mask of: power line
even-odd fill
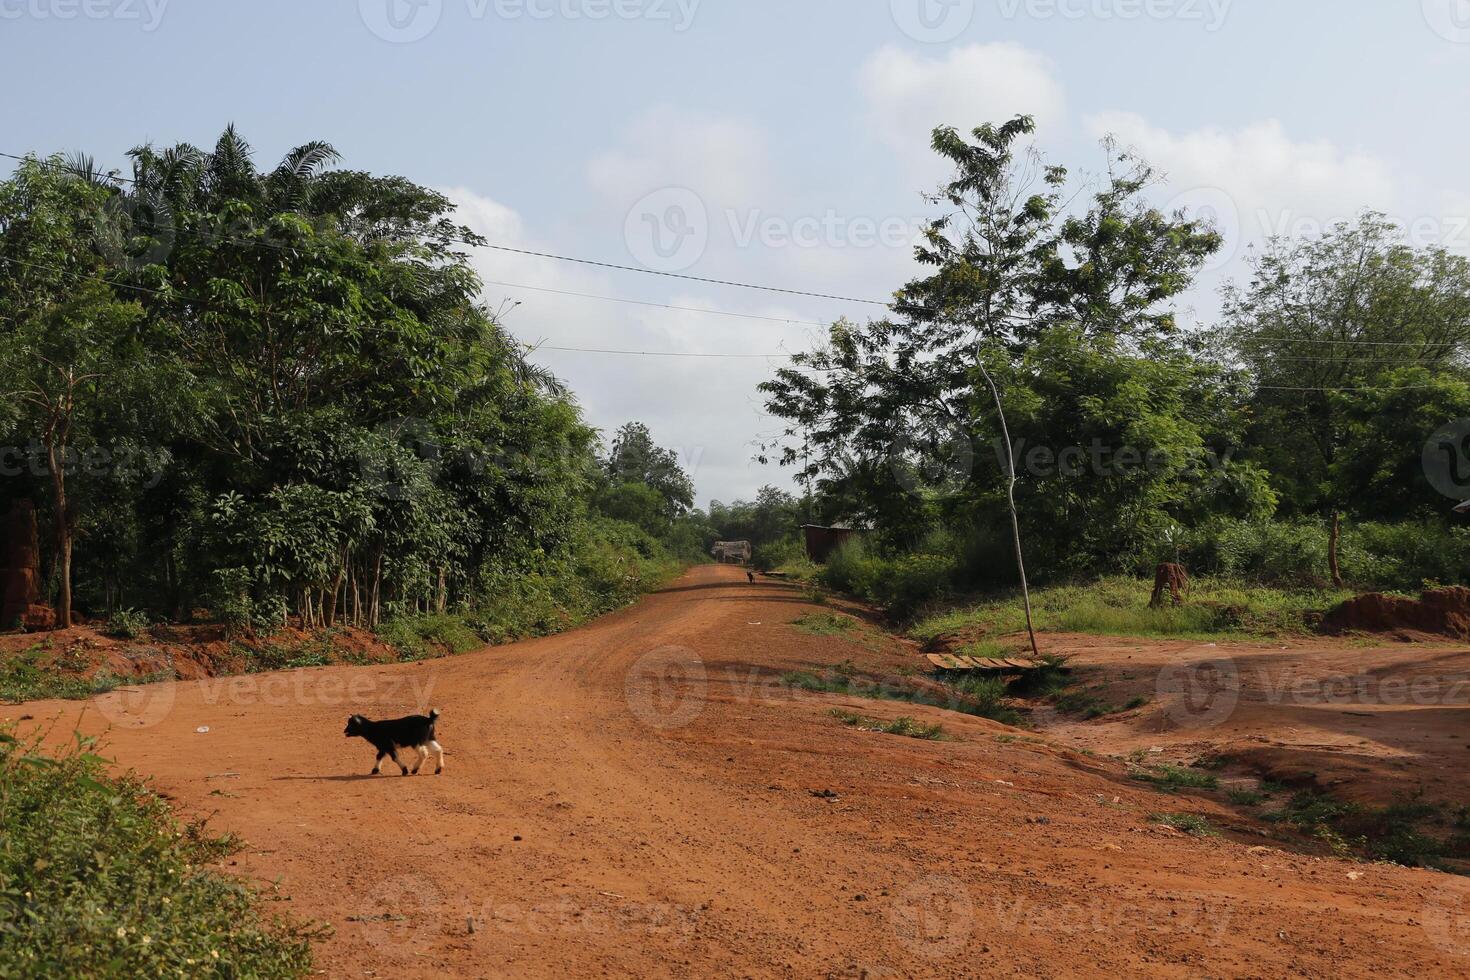
[[[890,302],[731,280],[697,276],[541,251],[462,238],[445,237],[444,242],[589,266],[700,283],[787,295],[877,306],[889,308]],[[52,166],[83,177],[100,176],[135,184],[134,180],[122,177],[113,172],[103,175],[94,175],[66,165],[35,157],[27,157],[0,151],[0,156],[21,161],[32,159],[44,166]],[[238,239],[228,239],[237,243],[276,248],[284,248],[273,243]]]
[[[531,353],[541,350],[589,353],[605,355],[644,356],[653,357],[726,358],[793,358],[798,355],[787,353],[764,354],[760,353],[720,353],[634,350],[572,347],[541,344],[527,347]]]
[[[890,302],[881,301],[728,280],[724,280],[656,270],[639,267],[487,243],[462,242],[463,244],[506,252],[634,273],[672,278],[681,280],[789,295],[888,307]]]
[[[824,321],[811,321],[778,317],[682,306],[591,294],[545,287],[488,280],[483,284],[514,289],[525,289],[572,297],[599,300],[683,312],[688,312],[787,324],[826,327],[831,325]]]

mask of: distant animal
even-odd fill
[[[752,571],[747,571],[747,574],[749,583],[753,585],[755,581],[755,573]]]
[[[388,757],[400,767],[403,776],[410,775],[410,770],[399,758],[398,751],[411,749],[417,753],[417,759],[411,771],[416,774],[432,752],[436,760],[435,775],[443,773],[443,751],[436,739],[436,723],[440,713],[436,708],[426,716],[412,716],[388,721],[372,721],[360,715],[350,715],[344,734],[348,738],[361,737],[379,751],[371,775],[380,775],[383,758]]]

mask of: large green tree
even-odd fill
[[[1270,472],[1287,514],[1322,514],[1330,520],[1329,572],[1340,585],[1337,551],[1342,514],[1405,516],[1409,489],[1418,507],[1435,501],[1422,476],[1403,470],[1435,428],[1465,415],[1460,384],[1441,380],[1465,377],[1466,344],[1470,342],[1470,262],[1441,248],[1414,248],[1404,243],[1399,228],[1372,212],[1305,240],[1274,240],[1254,261],[1253,276],[1247,285],[1227,288],[1222,341],[1251,384],[1252,453]],[[1399,473],[1397,482],[1381,479],[1383,466]],[[1385,443],[1386,428],[1397,425],[1392,444]]]
[[[966,139],[950,128],[935,130],[932,148],[954,166],[954,176],[933,200],[942,212],[930,225],[916,257],[933,271],[898,290],[891,316],[862,325],[838,322],[824,345],[763,385],[769,411],[788,421],[780,458],[853,520],[870,523],[894,546],[912,547],[937,526],[963,524],[980,532],[995,526],[1004,507],[1003,465],[990,450],[1003,442],[992,396],[979,371],[980,356],[998,379],[1022,449],[1020,499],[1028,522],[1057,544],[1050,567],[1081,566],[1133,553],[1158,527],[1197,506],[1201,489],[1235,488],[1236,506],[1252,513],[1270,507],[1259,480],[1230,462],[1224,402],[1211,371],[1199,369],[1180,344],[1170,304],[1220,242],[1213,228],[1184,214],[1163,214],[1145,200],[1155,177],[1147,165],[1105,143],[1107,174],[1087,192],[1075,191],[1066,170],[1019,146],[1034,126],[1023,116],[1000,126],[982,125]],[[1126,459],[1082,468],[1054,465],[1064,452],[1098,445]],[[1049,452],[1052,462],[1028,466],[1026,449]]]

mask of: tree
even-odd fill
[[[68,489],[68,472],[76,468],[73,452],[78,441],[94,445],[99,439],[97,425],[104,401],[116,395],[119,378],[136,365],[147,365],[131,332],[142,312],[135,304],[119,300],[101,277],[105,267],[92,248],[92,223],[104,191],[74,175],[29,159],[0,193],[0,232],[4,233],[6,274],[0,281],[0,306],[5,312],[0,368],[17,431],[33,435],[44,453],[45,477],[50,490],[54,572],[59,587],[58,622],[64,629],[72,624],[72,567],[74,539],[82,507]]]
[[[1372,512],[1379,504],[1363,494],[1374,490],[1352,448],[1356,439],[1353,413],[1375,389],[1392,390],[1404,380],[1406,370],[1417,369],[1433,376],[1464,373],[1464,345],[1470,341],[1470,261],[1439,248],[1416,249],[1402,243],[1397,227],[1370,211],[1353,223],[1339,224],[1322,235],[1302,241],[1274,240],[1255,260],[1250,284],[1227,289],[1223,339],[1253,385],[1252,450],[1271,472],[1287,512],[1326,514],[1330,523],[1329,571],[1335,583],[1342,585],[1337,549],[1343,512]],[[1418,436],[1417,444],[1434,429],[1432,425]],[[1435,389],[1430,385],[1415,389],[1427,393]]]
[[[841,502],[850,520],[871,523],[894,547],[914,547],[936,527],[962,524],[986,534],[1004,512],[1004,477],[987,462],[1001,430],[991,392],[977,366],[981,344],[1000,358],[989,366],[1005,394],[1015,436],[1054,454],[1101,439],[1109,447],[1175,452],[1164,467],[1103,479],[1091,472],[1022,473],[1018,489],[1023,529],[1033,523],[1075,561],[1136,554],[1133,546],[1172,513],[1191,506],[1181,477],[1213,448],[1212,399],[1191,397],[1206,385],[1182,349],[1168,302],[1189,286],[1197,269],[1221,241],[1212,228],[1183,214],[1164,215],[1143,199],[1155,178],[1148,166],[1105,142],[1109,168],[1083,208],[1078,206],[1066,170],[1016,148],[1034,125],[1023,116],[1002,125],[978,127],[967,142],[953,128],[935,130],[932,147],[955,166],[954,177],[933,199],[945,212],[931,223],[916,257],[935,271],[898,291],[892,316],[860,326],[840,320],[830,330],[826,347],[793,359],[793,365],[762,386],[770,412],[788,421],[779,457],[820,495]],[[1043,566],[1059,568],[1064,559],[1054,552]],[[1141,386],[1148,381],[1163,386],[1157,395]]]
[[[646,425],[638,422],[628,422],[618,430],[605,463],[605,470],[611,485],[642,484],[652,489],[661,501],[664,518],[670,521],[688,512],[694,504],[694,485],[682,468],[675,453],[656,446]]]

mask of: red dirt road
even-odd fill
[[[90,705],[46,703],[5,710],[68,730],[109,731],[104,751],[154,780],[186,816],[216,813],[210,827],[239,833],[250,843],[228,870],[278,886],[285,911],[333,926],[318,959],[329,976],[1075,976],[1109,971],[1162,976],[1281,976],[1458,975],[1470,970],[1470,889],[1456,876],[1297,855],[1270,848],[1239,816],[1201,799],[1165,796],[1126,778],[1122,765],[1048,745],[989,722],[922,707],[791,692],[776,681],[782,671],[849,660],[893,669],[900,648],[806,635],[787,624],[809,610],[799,589],[771,582],[748,586],[742,569],[705,567],[635,607],[565,635],[423,664],[314,670],[158,686],[107,696]],[[431,705],[443,710],[439,735],[448,753],[444,776],[369,778],[371,748],[340,733],[350,712],[392,717]],[[944,724],[953,741],[931,742],[857,731],[829,716],[834,706],[885,719],[905,714]],[[1197,840],[1148,822],[1157,811],[1203,812],[1230,834]]]

